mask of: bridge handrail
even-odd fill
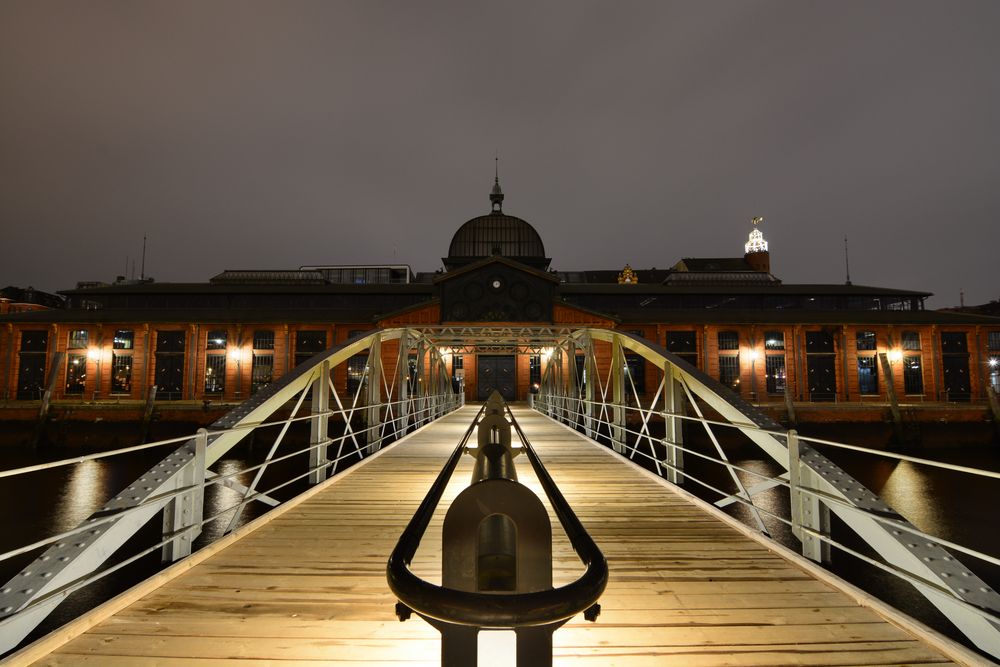
[[[656,472],[674,484],[689,479],[723,496],[717,506],[738,502],[748,509],[758,531],[769,536],[761,515],[771,516],[791,527],[807,557],[820,561],[827,560],[833,541],[829,533],[831,511],[871,546],[891,571],[900,571],[976,645],[994,656],[1000,656],[1000,595],[955,558],[945,547],[996,565],[997,557],[926,534],[911,524],[877,496],[815,449],[812,444],[889,456],[899,460],[992,479],[1000,478],[997,472],[815,438],[804,438],[781,427],[776,421],[697,368],[658,345],[632,334],[616,330],[581,328],[555,344],[533,406],[542,413],[566,423],[632,459],[637,453],[650,461]],[[683,467],[683,454],[692,451],[684,447],[680,427],[683,421],[701,423],[720,457],[714,461],[726,467],[737,491],[726,492],[691,476]],[[760,473],[731,464],[713,430],[714,425],[738,430],[788,472],[747,489],[735,471],[739,470],[760,477]],[[652,398],[638,395],[625,359],[626,351],[636,354],[662,372],[662,379]],[[785,506],[791,515],[791,521],[754,504],[753,495],[777,486],[788,487],[791,499]],[[605,355],[599,364],[594,351],[596,343],[611,345],[610,365]],[[654,435],[650,427],[651,418],[664,419],[664,436]],[[706,419],[698,403],[703,403],[721,415],[721,419]],[[631,429],[625,424],[627,413],[639,414],[639,424]],[[578,371],[576,354],[583,349],[584,371]],[[684,405],[690,405],[696,416],[687,416]],[[625,438],[635,438],[631,447]]]
[[[390,589],[406,607],[426,617],[452,624],[491,628],[506,628],[546,625],[568,619],[592,607],[606,587],[608,576],[607,561],[550,477],[507,406],[507,412],[517,432],[534,471],[575,550],[585,566],[585,572],[574,581],[561,587],[536,592],[499,594],[463,591],[432,584],[413,574],[409,567],[425,531],[464,450],[466,444],[484,411],[485,405],[477,415],[434,482],[398,541],[388,561],[386,571]]]
[[[168,561],[184,557],[205,524],[232,514],[226,532],[233,529],[245,505],[255,501],[279,504],[269,495],[307,477],[312,485],[323,480],[349,458],[375,452],[380,446],[457,408],[463,401],[454,391],[439,349],[419,331],[407,328],[367,331],[310,358],[197,434],[8,470],[0,472],[0,479],[171,445],[181,446],[74,529],[1,553],[0,562],[49,546],[47,550],[0,590],[0,654],[10,650],[70,593],[160,548]],[[247,434],[272,427],[281,429],[263,462],[219,475],[208,468]],[[133,533],[164,509],[164,539],[102,572],[94,573]],[[365,351],[369,354],[356,391],[342,400],[333,382],[332,368]],[[309,452],[306,471],[263,491],[256,487],[266,466]],[[221,484],[242,494],[238,502],[205,518],[203,505],[206,488]],[[309,445],[277,456],[276,452],[291,424],[307,421],[312,425]],[[383,369],[382,342],[397,341],[395,368]],[[342,417],[344,433],[330,438],[327,425],[332,416]],[[289,418],[265,421],[276,411],[295,402]],[[255,470],[255,478],[249,486],[242,486],[234,477]],[[310,391],[313,398],[308,416],[297,416]],[[414,378],[408,361],[415,350],[418,359]],[[340,444],[335,457],[327,458],[327,447]],[[359,416],[365,420],[361,427],[354,424]]]
[[[841,498],[811,487],[800,485],[795,488],[804,493],[820,498],[825,502],[861,513],[886,526],[906,532],[915,536],[934,541],[946,547],[1000,567],[1000,558],[926,532],[910,524],[900,522],[864,508],[860,508],[845,502]],[[755,505],[744,497],[730,493],[699,479],[679,468],[659,459],[659,465],[673,469],[679,473],[683,473],[686,478],[715,493],[767,515],[784,524],[792,526],[792,521],[768,509]],[[762,472],[740,466],[725,460],[689,448],[679,444],[671,445],[685,453],[772,482],[774,487],[792,488],[792,484],[787,480],[772,477]],[[624,447],[635,455],[651,461],[658,461],[654,457],[635,446],[625,443]],[[688,418],[716,425],[733,425],[694,418]],[[642,433],[625,427],[625,432],[635,435],[645,437]],[[564,409],[567,413],[580,417],[583,413],[569,409]],[[611,427],[611,422],[596,418],[597,423]],[[823,540],[838,546],[844,546],[825,537]],[[868,450],[874,453],[882,453],[877,450]],[[671,413],[660,413],[671,417]]]

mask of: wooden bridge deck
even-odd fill
[[[469,406],[387,450],[260,527],[37,661],[38,665],[144,665],[177,666],[432,665],[438,663],[439,635],[418,617],[398,623],[384,573],[389,551],[475,413]],[[610,580],[596,624],[577,617],[554,635],[556,665],[838,665],[953,664],[937,650],[752,540],[603,449],[535,413],[520,408],[514,412],[557,483],[610,561]],[[441,512],[429,530],[413,567],[422,577],[439,582]],[[555,529],[556,586],[575,578],[582,568],[559,529]],[[446,506],[468,482],[472,460],[465,456],[442,504]],[[517,458],[521,481],[542,493],[525,459]]]

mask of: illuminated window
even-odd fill
[[[912,331],[904,331],[902,334],[902,349],[907,350],[920,350],[921,348],[920,336],[918,332]]]
[[[785,348],[784,333],[780,331],[767,331],[764,333],[765,347],[766,350],[784,350]]]
[[[859,392],[864,395],[873,395],[878,394],[878,376],[875,356],[859,356],[857,360]]]
[[[205,381],[205,394],[220,394],[224,393],[225,386],[226,364],[226,354],[208,354],[206,358]]]
[[[274,359],[273,354],[260,354],[255,350],[252,357],[251,388],[251,392],[255,393],[272,382],[273,374]],[[273,346],[273,334],[270,342]]]
[[[367,381],[365,374],[368,359],[367,355],[355,355],[348,359],[347,370],[347,392],[349,397],[352,398],[357,394],[362,386],[362,383]]]
[[[130,330],[116,330],[113,341],[113,349],[120,350],[132,350],[134,347],[134,331]]]
[[[87,370],[87,356],[84,354],[69,354],[67,357],[67,373],[65,393],[69,395],[80,395],[84,393],[85,389]]]
[[[740,378],[740,367],[738,354],[719,355],[719,377],[720,383],[729,388],[735,390],[739,390]]]
[[[224,330],[215,330],[213,331],[209,331],[207,335],[206,350],[225,350],[227,346],[227,332]]]
[[[88,347],[89,335],[87,330],[74,330],[69,333],[68,345],[68,349],[85,349]]]
[[[529,384],[532,386],[541,384],[541,355],[529,355]]]
[[[121,353],[117,351],[112,354],[111,387],[112,394],[130,394],[132,389],[132,364],[133,358],[131,353]]]
[[[858,331],[856,334],[856,349],[859,351],[873,351],[877,349],[876,333],[872,331]]]
[[[768,394],[779,394],[784,393],[786,384],[786,376],[785,357],[782,355],[769,355],[765,357],[766,390]]]

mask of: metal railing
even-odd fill
[[[957,558],[956,553],[999,567],[1000,558],[921,531],[815,448],[822,447],[870,453],[990,479],[1000,479],[1000,473],[798,435],[795,430],[788,430],[707,375],[658,346],[628,333],[599,329],[581,329],[554,346],[539,391],[532,402],[535,409],[570,426],[631,460],[641,459],[647,468],[674,484],[694,484],[719,497],[716,506],[743,505],[749,525],[768,538],[778,525],[789,527],[806,557],[818,562],[829,562],[831,549],[852,555],[913,585],[979,648],[1000,658],[1000,595]],[[772,458],[785,472],[775,476],[732,463],[719,440],[723,428],[738,432]],[[626,351],[637,354],[660,370],[660,381],[654,393],[642,393],[634,386],[625,359]],[[831,512],[839,518],[875,552],[875,558],[831,537]],[[727,476],[722,484],[694,477],[684,464],[686,456],[720,465]],[[685,445],[683,423],[702,424],[714,456]],[[769,494],[765,505],[755,501],[755,497],[774,489],[783,491]],[[578,353],[583,355],[582,373],[578,369]],[[720,417],[706,419],[706,408]]]
[[[461,406],[464,397],[453,392],[449,373],[436,346],[415,330],[402,328],[368,332],[313,357],[196,434],[0,472],[0,481],[96,460],[173,446],[175,450],[107,502],[76,528],[30,542],[0,554],[0,564],[40,551],[39,555],[0,589],[0,655],[14,648],[61,602],[74,593],[159,550],[165,563],[191,554],[193,543],[208,523],[225,522],[224,534],[236,528],[247,505],[255,501],[271,506],[279,504],[274,493],[294,490],[296,484],[316,484],[337,473],[353,459],[361,459],[402,436]],[[212,471],[211,467],[248,434],[277,432],[263,460],[239,470]],[[162,539],[105,567],[108,558],[162,511],[163,521]],[[342,396],[334,382],[334,370],[356,355],[368,354],[363,372],[354,394]],[[269,467],[307,457],[308,465],[266,489],[259,488]],[[205,494],[224,487],[237,492],[239,500],[205,517]],[[278,451],[294,424],[310,424],[308,444],[290,451]],[[292,404],[288,418],[272,418]],[[249,485],[239,481],[253,475]],[[340,431],[331,434],[331,424]]]
[[[402,534],[387,562],[387,580],[390,588],[400,601],[396,611],[402,621],[413,611],[438,626],[459,626],[476,629],[487,628],[543,631],[548,639],[540,642],[543,650],[533,653],[530,647],[522,650],[519,639],[518,664],[551,665],[551,632],[577,614],[584,613],[588,620],[595,620],[600,610],[596,603],[608,583],[608,565],[603,554],[584,527],[550,476],[507,405],[502,403],[509,422],[507,433],[511,426],[516,431],[533,470],[572,546],[586,569],[575,581],[559,587],[521,592],[484,592],[435,585],[420,578],[410,570],[409,566],[471,436],[487,410],[489,402],[481,408],[444,466]],[[442,664],[470,664],[466,655],[456,656],[443,649]],[[518,565],[519,578],[528,579],[531,575],[521,572]],[[498,406],[503,402],[495,392]],[[548,556],[551,569],[551,550]]]

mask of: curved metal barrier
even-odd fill
[[[442,632],[442,664],[446,667],[475,665],[476,635],[480,629],[514,629],[518,636],[518,664],[540,666],[551,665],[551,633],[581,611],[588,620],[595,621],[599,611],[597,601],[607,584],[608,568],[606,560],[554,483],[507,406],[502,404],[509,418],[508,433],[511,426],[516,430],[529,461],[574,549],[587,569],[577,580],[559,588],[551,588],[551,545],[548,551],[548,579],[536,572],[517,572],[517,580],[532,578],[543,582],[527,592],[519,592],[524,586],[483,587],[454,574],[455,569],[476,570],[476,564],[460,563],[450,558],[449,523],[464,494],[476,492],[492,481],[501,481],[500,493],[509,493],[521,485],[509,483],[516,479],[510,454],[500,456],[504,462],[488,462],[482,429],[488,427],[490,401],[479,412],[437,477],[398,541],[387,563],[387,580],[390,588],[400,601],[396,610],[401,620],[406,620],[413,611]],[[473,482],[453,504],[445,520],[442,587],[429,583],[412,573],[409,567],[434,512],[463,453],[470,452],[469,439],[478,426],[481,430]],[[481,498],[470,498],[473,504],[489,504]],[[518,502],[512,498],[506,506],[513,507]],[[518,530],[518,541],[528,539]]]
[[[999,566],[1000,559],[922,532],[815,448],[811,444],[874,452],[866,448],[799,436],[795,430],[788,430],[715,380],[658,345],[628,333],[602,329],[581,329],[557,342],[533,404],[535,409],[580,431],[629,459],[642,458],[658,474],[674,484],[694,483],[722,497],[715,505],[742,504],[754,528],[768,537],[769,525],[786,524],[800,543],[804,555],[818,562],[828,561],[833,547],[911,583],[979,648],[1000,658],[1000,595],[954,556],[953,551]],[[731,463],[711,427],[715,426],[738,430],[788,472],[775,478]],[[644,398],[635,387],[626,357],[630,352],[660,370],[660,381],[651,398]],[[694,477],[684,466],[685,455],[717,462],[726,469],[733,491]],[[880,558],[873,558],[831,538],[831,511],[868,544]],[[715,458],[684,445],[682,423],[700,422],[717,454]],[[785,504],[784,516],[754,503],[754,496],[775,488],[788,489],[788,497],[772,496],[768,500]],[[896,455],[900,458],[1000,480],[1000,473]],[[720,416],[717,420],[705,419],[702,403]],[[578,371],[578,353],[583,355],[583,368]],[[748,486],[743,479],[748,477],[757,481]]]
[[[61,602],[72,593],[158,550],[166,562],[190,555],[193,542],[209,522],[228,520],[224,533],[236,527],[245,506],[255,501],[274,506],[279,503],[271,494],[296,482],[319,483],[355,458],[360,459],[410,431],[425,425],[462,405],[463,396],[453,392],[450,377],[439,351],[424,335],[410,328],[369,331],[307,360],[197,434],[13,470],[0,471],[1,479],[139,451],[173,446],[177,449],[112,498],[78,527],[0,554],[0,562],[45,550],[0,589],[0,655],[14,648]],[[279,431],[262,462],[241,470],[218,473],[209,468],[246,436],[269,428]],[[102,570],[102,565],[140,529],[162,512],[164,539]],[[366,355],[365,366],[353,395],[341,395],[333,382],[333,370],[357,355]],[[258,488],[268,466],[308,454],[306,470],[265,490]],[[213,486],[226,487],[239,493],[239,501],[209,517],[204,516],[205,490]],[[278,450],[293,423],[310,423],[309,446],[279,455]],[[266,421],[294,401],[289,418]],[[341,434],[330,435],[331,416],[340,420]],[[237,478],[254,475],[247,486]]]

